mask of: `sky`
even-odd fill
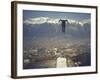
[[[23,19],[25,24],[23,26],[24,28],[23,34],[24,34],[24,45],[25,45],[25,47],[28,47],[26,46],[28,44],[28,46],[30,45],[30,46],[34,46],[35,48],[36,46],[41,47],[42,46],[42,47],[54,47],[54,46],[64,46],[65,47],[66,45],[73,44],[75,43],[76,44],[76,43],[79,44],[83,42],[83,43],[86,43],[87,42],[90,43],[90,39],[89,39],[90,38],[90,30],[91,30],[91,25],[90,24],[87,24],[87,23],[90,23],[90,22],[88,22],[89,19],[91,21],[91,15],[89,13],[72,13],[72,12],[51,12],[51,11],[34,11],[34,10],[31,11],[31,10],[23,10]],[[59,19],[70,19],[70,20],[68,20],[70,23],[68,23],[69,25],[66,24],[67,26],[65,33],[63,33],[61,32],[61,24],[54,24],[56,23],[59,22]],[[69,21],[72,19],[72,22]],[[85,20],[87,23],[84,23]],[[84,25],[84,24],[87,24],[87,25]],[[81,20],[83,20],[83,22]],[[73,21],[75,21],[74,23]],[[83,25],[81,25],[83,23]],[[42,24],[40,25],[40,24]],[[29,40],[29,41],[28,41]],[[59,44],[58,44],[59,43]]]
[[[73,12],[75,13],[71,12],[61,12],[47,11],[41,11],[27,10],[23,10],[23,20],[25,20],[31,18],[42,17],[46,17],[57,18],[66,19],[66,18],[70,19],[74,19],[79,21],[85,19],[90,19],[91,17],[92,16],[88,13],[80,13],[76,12],[78,13]]]

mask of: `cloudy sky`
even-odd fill
[[[27,48],[46,47],[44,48],[61,47],[66,47],[76,44],[76,45],[83,44],[87,45],[90,44],[90,40],[91,24],[91,14],[87,13],[80,13],[64,12],[59,12],[43,11],[35,11],[27,10],[23,10],[23,31],[24,45],[23,45],[25,49]],[[67,26],[65,30],[67,31],[64,33],[61,32],[61,23],[59,23],[60,18],[61,19],[67,19],[69,23],[69,24],[68,26],[66,22],[66,26]],[[87,24],[88,23],[90,24]],[[87,25],[84,25],[85,24]]]
[[[46,17],[57,18],[66,19],[66,18],[70,19],[81,20],[86,19],[90,19],[90,14],[88,13],[79,13],[65,12],[59,12],[45,11],[35,11],[31,10],[33,11],[29,10],[23,10],[23,19],[25,20],[31,18],[42,17]]]
[[[90,23],[90,21],[91,15],[88,13],[79,13],[65,12],[59,12],[45,11],[35,11],[27,10],[23,10],[23,20],[25,24],[39,24],[48,23],[55,24],[59,24],[59,19],[67,19],[68,20],[70,24],[78,24],[82,26],[83,25],[86,23]]]

